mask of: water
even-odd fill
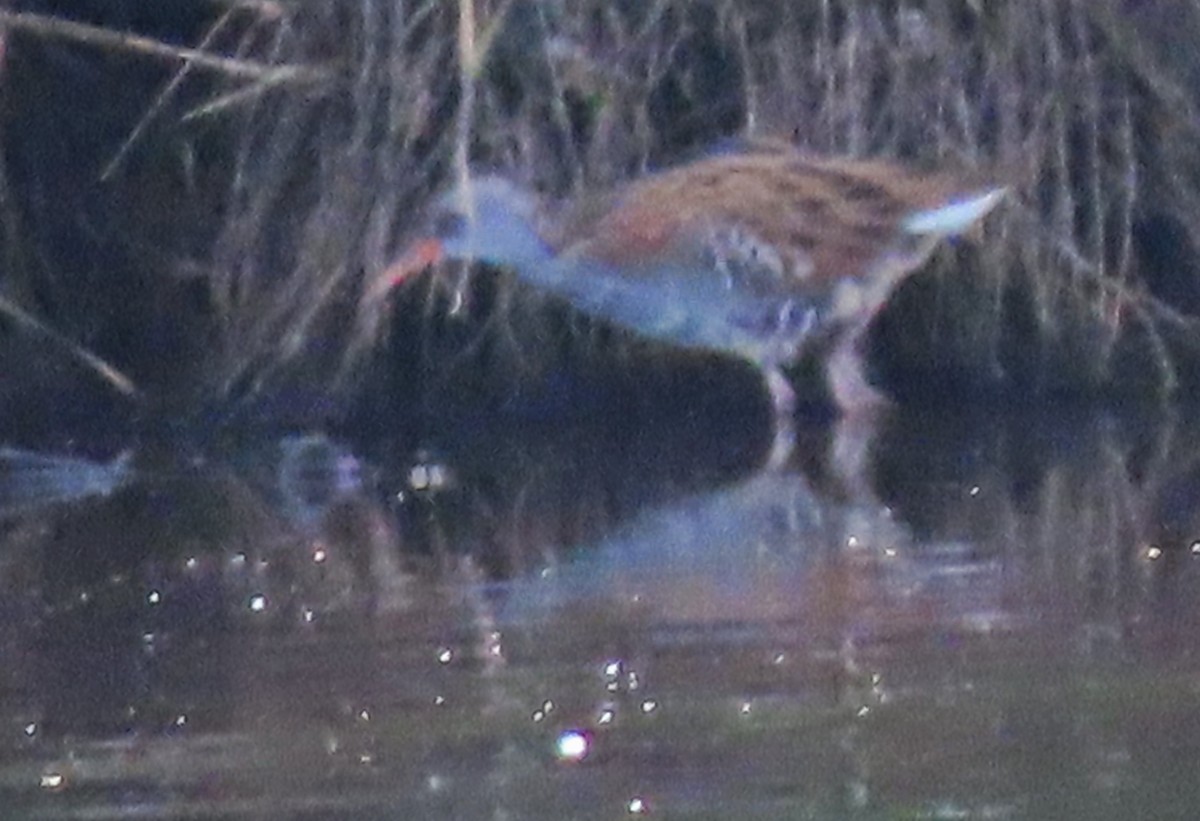
[[[0,805],[3,818],[688,818],[1192,818],[1200,746],[1200,445],[1187,417],[1138,418],[1060,410],[1014,417],[956,418],[927,414],[806,433],[793,469],[761,473],[768,432],[709,427],[692,417],[634,431],[478,429],[406,444],[349,445],[317,433],[218,446],[201,455],[145,444],[107,463],[16,451],[0,452]]]

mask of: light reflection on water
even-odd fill
[[[1200,448],[1188,425],[1069,414],[1065,418],[893,419],[862,449],[858,431],[817,432],[790,472],[757,472],[758,442],[728,442],[707,462],[702,439],[667,430],[631,443],[576,430],[560,438],[507,439],[494,432],[401,450],[380,446],[359,453],[321,436],[293,437],[199,460],[156,446],[109,465],[18,456],[6,465],[17,504],[4,515],[0,583],[0,800],[14,817],[611,818],[646,815],[693,818],[1072,818],[1185,817],[1199,797],[1191,779],[1200,757],[1199,550]],[[20,487],[22,465],[31,465],[42,497]]]

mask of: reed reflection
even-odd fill
[[[895,415],[876,427],[812,428],[788,470],[759,469],[770,442],[732,427],[715,451],[702,419],[669,429],[576,430],[537,437],[477,429],[472,435],[355,449],[323,436],[296,437],[202,458],[148,447],[134,453],[111,489],[78,497],[50,492],[43,507],[23,502],[6,520],[0,570],[5,716],[10,733],[0,785],[11,806],[42,807],[33,770],[75,761],[59,794],[108,799],[79,789],[126,778],[175,784],[208,811],[265,799],[298,808],[328,805],[332,782],[350,779],[337,807],[397,806],[477,817],[502,809],[522,816],[571,813],[582,798],[641,797],[656,807],[687,807],[697,800],[732,809],[744,789],[789,783],[790,810],[844,811],[860,802],[897,806],[979,798],[968,761],[991,760],[998,806],[1020,805],[1043,790],[1025,767],[1035,758],[1081,792],[1100,777],[1138,793],[1170,752],[1147,733],[1189,705],[1177,677],[1195,674],[1197,523],[1191,512],[1200,453],[1196,434],[1176,420],[1062,415],[990,419]],[[558,741],[575,733],[589,744],[578,774],[553,769]],[[913,745],[959,753],[934,759],[911,756]],[[737,778],[729,770],[682,762],[740,760]],[[1072,753],[1044,760],[1033,753],[1051,743]],[[174,750],[176,757],[132,755],[137,750]],[[1089,680],[1105,697],[1079,699]]]

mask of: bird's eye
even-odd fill
[[[467,221],[463,214],[457,212],[450,211],[439,214],[435,219],[433,225],[433,232],[435,237],[442,240],[454,239],[463,235],[467,227]]]

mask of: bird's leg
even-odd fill
[[[770,470],[782,467],[791,456],[795,443],[794,415],[796,402],[795,392],[787,378],[777,366],[768,365],[763,368],[764,378],[772,400],[773,420],[773,436],[771,449],[766,465]]]
[[[839,412],[843,416],[868,414],[877,409],[888,406],[890,402],[887,396],[870,384],[866,376],[864,359],[858,348],[866,328],[865,324],[847,329],[840,333],[826,362],[826,373],[829,389]]]
[[[892,401],[883,393],[870,384],[865,374],[865,362],[859,348],[869,322],[865,322],[844,330],[836,340],[832,351],[826,362],[827,377],[839,414],[835,429],[835,436],[830,455],[831,466],[845,488],[861,498],[866,498],[871,447],[879,423]]]

